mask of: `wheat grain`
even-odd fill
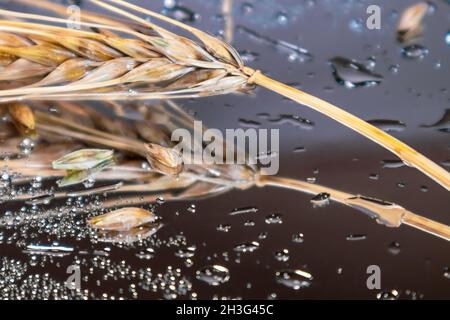
[[[30,87],[23,86],[0,90],[0,102],[30,99],[111,100],[189,98],[232,93],[242,91],[246,92],[255,85],[267,88],[326,115],[384,147],[396,155],[408,165],[416,168],[450,191],[450,173],[406,144],[351,114],[323,100],[269,78],[260,72],[245,66],[233,47],[199,30],[172,19],[121,0],[90,0],[95,4],[134,22],[131,28],[118,21],[101,17],[101,23],[81,22],[84,27],[94,28],[98,32],[70,30],[66,28],[51,26],[50,22],[67,24],[67,20],[0,10],[0,14],[9,17],[41,21],[40,23],[0,20],[0,54],[18,64],[26,62],[42,69],[47,68],[52,71],[45,77],[32,78],[25,68],[19,69],[15,66],[16,78],[26,81]],[[141,13],[183,29],[197,38],[199,43],[171,32],[130,12]],[[98,17],[94,14],[87,13],[87,19],[92,21]],[[30,0],[19,0],[28,4]],[[146,33],[140,31],[149,28]],[[53,10],[59,10],[50,5]]]

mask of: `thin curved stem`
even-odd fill
[[[286,85],[270,78],[257,71],[250,78],[251,82],[273,91],[324,114],[366,137],[395,154],[407,165],[416,168],[450,191],[450,173],[420,153],[399,140],[359,118],[321,99]]]
[[[368,214],[376,219],[378,223],[382,224],[389,227],[399,227],[404,224],[441,238],[450,242],[450,226],[448,226],[416,214],[396,204],[344,192],[327,187],[298,180],[280,177],[270,176],[259,176],[257,179],[257,185],[260,187],[272,186],[281,188],[294,190],[313,195],[321,193],[328,193],[330,196],[330,200],[358,209]]]

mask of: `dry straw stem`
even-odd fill
[[[404,143],[353,115],[325,101],[276,81],[244,65],[236,50],[226,43],[190,26],[162,15],[121,0],[89,0],[95,4],[134,22],[128,27],[121,21],[89,13],[84,15],[84,19],[95,23],[81,22],[82,26],[90,29],[82,31],[53,26],[49,23],[67,23],[67,20],[1,10],[0,14],[12,20],[0,20],[0,54],[3,58],[3,68],[0,72],[0,78],[5,79],[5,73],[13,80],[22,80],[20,85],[11,84],[0,92],[0,102],[30,99],[110,100],[191,98],[245,91],[255,85],[259,85],[318,111],[352,129],[394,153],[408,165],[421,171],[450,191],[450,173]],[[175,34],[132,13],[143,14],[180,28],[196,37],[199,43]],[[38,22],[19,22],[11,19],[25,19]],[[46,4],[48,8],[58,12],[59,8]],[[38,70],[31,77],[30,68]],[[30,4],[29,0],[19,0]]]

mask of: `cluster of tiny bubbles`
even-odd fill
[[[168,265],[164,273],[158,273],[153,278],[150,267],[143,271],[138,272],[140,280],[139,285],[142,289],[161,294],[164,299],[171,300],[179,298],[186,298],[195,299],[197,295],[192,290],[192,284],[189,279],[182,275],[181,270]]]
[[[0,299],[5,300],[25,300],[36,299],[40,300],[55,299],[71,300],[76,299],[87,299],[89,291],[80,289],[72,290],[66,287],[66,283],[52,279],[48,273],[44,273],[40,274],[30,273],[30,265],[21,261],[3,257],[1,261],[0,276]]]

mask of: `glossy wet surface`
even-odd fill
[[[449,242],[404,226],[398,229],[388,229],[355,210],[332,203],[323,207],[314,207],[309,196],[297,192],[271,188],[234,191],[204,200],[158,204],[155,210],[165,224],[150,240],[129,246],[92,242],[85,228],[85,216],[75,216],[65,222],[58,218],[45,227],[0,228],[0,246],[4,279],[0,279],[1,296],[20,296],[20,287],[30,297],[38,297],[43,292],[58,297],[121,298],[192,298],[295,299],[354,298],[375,299],[379,296],[405,299],[422,298],[450,298],[449,260]],[[450,18],[450,5],[445,1],[433,1],[434,7],[425,19],[426,30],[418,43],[429,51],[420,59],[406,58],[395,36],[398,13],[415,1],[342,1],[339,6],[333,1],[265,1],[234,1],[235,30],[233,43],[249,61],[250,66],[258,68],[276,78],[336,104],[366,120],[371,120],[437,162],[448,166],[449,155],[448,119],[436,126],[423,127],[440,121],[448,108],[450,96],[450,46],[445,42]],[[396,160],[389,152],[320,114],[258,88],[253,96],[225,96],[180,102],[211,127],[221,129],[254,126],[281,129],[280,176],[303,179],[315,177],[317,183],[355,194],[362,194],[397,203],[414,212],[450,225],[449,209],[450,199],[447,191],[414,169],[395,165],[383,168],[383,160]],[[220,1],[184,0],[180,5],[186,10],[174,14],[184,19],[194,19],[193,25],[215,34],[224,29]],[[57,240],[60,246],[71,248],[63,257],[34,254],[26,251],[26,246],[37,243],[50,245]],[[81,265],[82,293],[77,293],[63,288],[67,269],[72,263]],[[382,6],[382,30],[368,30],[365,26],[367,5],[376,3]],[[329,61],[344,69],[348,60],[354,59],[366,68],[357,75],[358,83],[369,81],[362,86],[351,85],[354,70],[349,74],[341,70],[338,80]],[[369,290],[366,285],[367,269],[371,264],[381,267],[381,290]],[[309,120],[313,125],[296,125],[289,121],[276,121],[282,115],[298,116]],[[163,9],[163,1],[138,1],[157,12]],[[4,216],[7,211],[17,212],[22,207],[3,203],[0,214]],[[258,208],[235,216],[230,214],[235,208]],[[273,40],[283,40],[298,47],[289,49]],[[63,203],[52,202],[47,209],[62,207]],[[83,202],[96,206],[103,205],[87,198]]]

